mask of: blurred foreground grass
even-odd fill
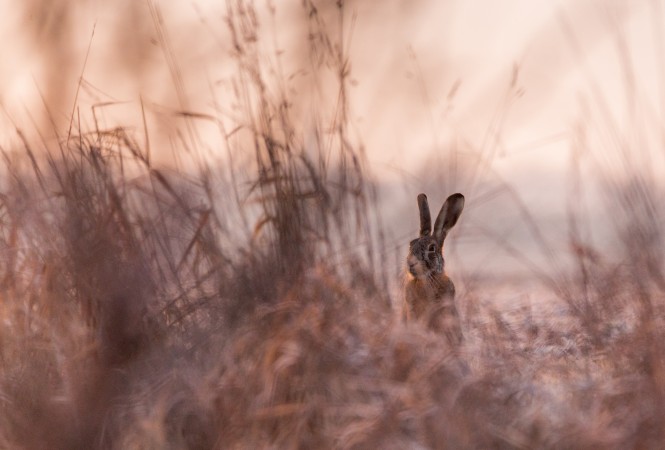
[[[0,448],[659,448],[665,437],[665,358],[661,205],[647,176],[634,176],[629,184],[607,184],[609,204],[625,222],[617,221],[617,239],[625,244],[619,257],[599,254],[586,239],[583,214],[571,206],[569,245],[574,256],[572,266],[539,278],[546,288],[502,283],[498,294],[495,284],[466,278],[457,300],[464,324],[465,344],[459,349],[448,348],[441,337],[416,325],[406,327],[397,319],[400,294],[385,263],[385,238],[377,208],[377,196],[363,152],[347,118],[348,61],[342,45],[334,44],[314,6],[307,2],[313,70],[336,80],[337,106],[313,119],[313,134],[306,139],[290,111],[288,93],[286,79],[260,56],[252,6],[239,2],[229,9],[228,24],[235,43],[236,95],[242,114],[232,128],[218,120],[230,156],[221,167],[199,160],[191,150],[192,172],[154,167],[148,146],[137,144],[131,132],[121,129],[70,132],[53,150],[24,148],[3,152],[0,222]]]

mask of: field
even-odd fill
[[[418,324],[404,324],[400,318],[408,241],[417,236],[416,191],[406,195],[413,203],[413,216],[404,226],[409,234],[394,236],[385,222],[395,189],[378,181],[351,114],[353,77],[347,54],[350,36],[331,32],[330,22],[352,18],[343,1],[321,13],[310,1],[303,2],[306,55],[316,93],[328,100],[303,123],[291,75],[280,71],[279,57],[266,49],[259,5],[229,1],[225,25],[233,41],[231,81],[233,96],[219,101],[219,116],[191,111],[176,81],[182,108],[170,112],[178,126],[178,141],[150,133],[144,109],[140,124],[107,127],[96,115],[87,124],[74,109],[64,127],[52,120],[56,140],[34,138],[28,128],[14,126],[15,144],[0,151],[0,449],[204,449],[209,448],[476,449],[597,449],[660,448],[665,438],[665,281],[662,222],[664,205],[659,175],[663,157],[660,118],[626,82],[634,107],[624,126],[617,125],[592,84],[591,106],[576,130],[565,194],[566,220],[557,243],[549,239],[546,228],[510,183],[489,177],[490,156],[475,148],[485,162],[459,163],[452,150],[441,158],[442,169],[468,182],[467,210],[452,234],[446,258],[457,287],[464,343],[451,348],[441,335]],[[461,256],[455,240],[498,248],[528,269],[521,277],[487,273],[482,267],[454,267]],[[516,241],[496,231],[490,219],[497,210],[519,217],[521,238]],[[214,129],[220,146],[212,158],[199,124]],[[452,186],[435,176],[426,186],[443,200]],[[179,156],[168,165],[158,156],[160,144]],[[538,251],[536,262],[520,246],[525,240]],[[601,240],[592,208],[604,217]],[[159,43],[169,53],[165,29]],[[177,61],[169,66],[177,82]]]

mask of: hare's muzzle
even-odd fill
[[[410,254],[407,258],[407,264],[408,270],[411,275],[415,277],[417,277],[421,274],[422,270],[422,266],[419,260],[412,254]]]
[[[416,276],[417,274],[417,264],[413,263],[409,263],[408,265],[409,271],[412,275]]]

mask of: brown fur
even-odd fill
[[[456,223],[464,207],[464,197],[460,194],[455,194],[448,197],[437,217],[432,234],[431,219],[427,198],[424,194],[419,194],[418,201],[421,222],[420,237],[411,241],[407,263],[410,279],[405,286],[405,296],[402,314],[405,322],[418,321],[426,324],[428,328],[444,333],[451,344],[458,345],[463,341],[459,317],[454,301],[455,289],[453,282],[445,273],[443,255],[443,243],[448,232]]]
[[[402,314],[405,321],[422,321],[431,329],[445,334],[451,344],[458,345],[463,341],[458,312],[454,302],[455,288],[451,279],[446,274],[442,274],[427,279],[413,278],[408,281],[405,288],[405,299]]]

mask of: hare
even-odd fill
[[[457,193],[448,197],[437,216],[432,234],[431,216],[426,194],[419,194],[417,198],[420,214],[420,236],[410,242],[407,263],[410,280],[406,283],[403,317],[406,321],[419,320],[423,321],[431,328],[443,332],[453,344],[460,344],[462,337],[457,310],[454,303],[455,289],[453,282],[444,272],[443,244],[448,232],[457,222],[464,208],[464,195]]]

